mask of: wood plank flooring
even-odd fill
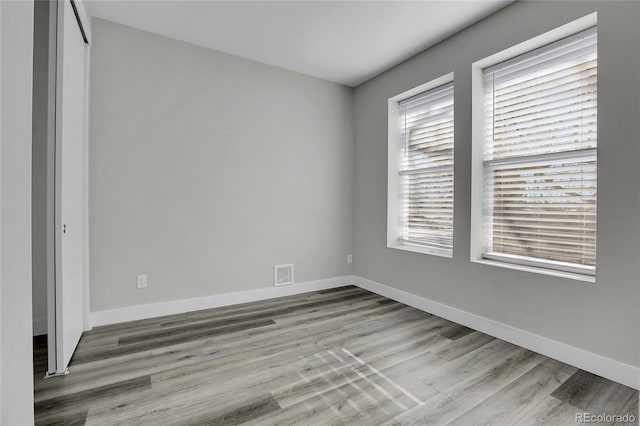
[[[36,425],[332,425],[347,424],[370,425],[576,425],[576,413],[634,415],[634,423],[616,423],[616,419],[593,424],[638,424],[638,394],[635,390],[353,286],[264,301],[96,328],[84,334],[71,363],[69,375],[44,379],[46,364],[46,339],[35,338],[34,353],[35,414]]]

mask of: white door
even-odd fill
[[[58,5],[56,89],[56,132],[55,237],[55,340],[56,374],[64,374],[84,329],[84,218],[85,214],[84,167],[86,143],[85,137],[86,105],[85,83],[87,46],[72,6],[69,0],[59,0]]]

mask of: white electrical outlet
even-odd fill
[[[353,255],[349,254],[348,256],[347,254],[347,264],[353,264]]]
[[[137,275],[136,279],[137,287],[138,289],[147,287],[147,275]]]

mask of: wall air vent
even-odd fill
[[[294,283],[293,270],[293,264],[284,264],[282,265],[274,265],[274,286],[290,285]]]

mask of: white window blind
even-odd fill
[[[485,143],[484,154],[486,242],[486,258],[587,274],[595,274],[596,256],[597,135],[597,33],[595,27],[483,70],[486,98],[485,111]]]
[[[400,244],[420,245],[449,256],[452,256],[453,236],[453,155],[454,134],[453,83],[448,83],[400,102],[401,155],[399,168],[401,189]]]

